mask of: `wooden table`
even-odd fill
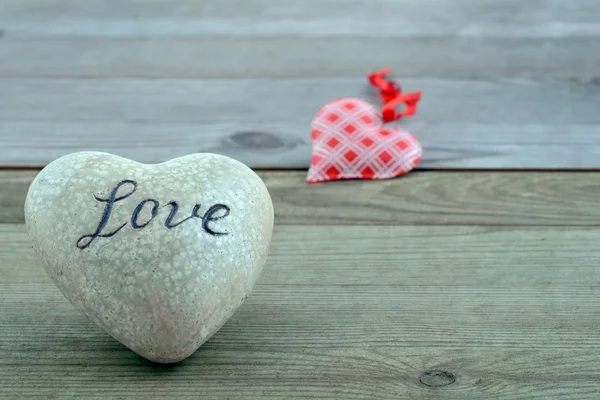
[[[600,398],[600,172],[600,1],[444,0],[306,0],[294,3],[270,0],[151,0],[0,0],[0,201],[0,399],[523,399]],[[157,162],[188,153],[210,151],[232,156],[259,170],[275,202],[276,226],[268,264],[250,297],[227,324],[191,357],[175,366],[161,366],[145,361],[102,332],[72,307],[46,275],[27,238],[23,222],[23,203],[28,186],[40,167],[62,154],[83,149],[108,151],[144,162]],[[304,181],[310,155],[309,126],[314,113],[325,102],[339,96],[359,96],[376,103],[365,75],[389,65],[405,90],[424,90],[418,114],[398,125],[414,133],[424,144],[424,159],[417,171],[398,179],[375,182],[356,181],[309,185]]]

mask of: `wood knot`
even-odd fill
[[[430,370],[425,372],[420,376],[419,380],[423,385],[434,388],[446,386],[454,383],[456,380],[454,375],[448,372],[440,370]]]
[[[286,147],[286,141],[272,134],[261,132],[241,131],[243,132],[237,132],[233,134],[228,138],[231,143],[241,147],[253,149],[280,149]]]

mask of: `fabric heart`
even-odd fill
[[[109,334],[140,355],[150,360],[165,363],[177,362],[189,356],[227,321],[247,297],[266,262],[273,228],[273,207],[270,195],[262,180],[247,166],[230,158],[211,154],[196,154],[153,165],[142,164],[106,153],[82,152],[65,156],[51,163],[39,173],[29,188],[25,205],[26,225],[35,250],[43,261],[47,273],[69,301]]]
[[[306,179],[310,183],[344,179],[386,179],[400,176],[412,170],[421,161],[422,147],[416,138],[408,132],[395,128],[384,128],[381,117],[375,108],[365,101],[354,98],[341,98],[328,103],[317,112],[312,124],[312,160]]]

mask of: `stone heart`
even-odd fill
[[[421,160],[422,148],[417,139],[407,132],[396,128],[384,128],[381,117],[372,105],[362,100],[353,98],[341,98],[328,103],[317,112],[312,124],[312,161],[307,176],[307,182],[312,183],[342,179],[384,179],[400,176],[412,170]]]
[[[263,181],[245,165],[227,157],[211,154],[195,154],[154,165],[142,164],[106,153],[82,152],[68,155],[54,161],[40,172],[30,186],[25,205],[26,225],[35,250],[44,263],[46,271],[67,299],[110,335],[140,355],[150,360],[165,363],[177,362],[191,355],[225,323],[248,296],[267,259],[273,228],[273,204]]]

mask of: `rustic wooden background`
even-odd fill
[[[600,126],[600,2],[596,0],[306,0],[295,2],[268,0],[0,0],[0,165],[41,166],[65,153],[90,148],[108,151],[144,162],[156,162],[192,152],[210,151],[230,155],[254,167],[308,167],[310,148],[307,132],[314,114],[325,102],[340,96],[360,96],[377,102],[365,79],[368,73],[390,65],[405,90],[424,90],[419,115],[401,125],[418,136],[426,148],[421,168],[600,168],[599,134]]]
[[[306,0],[295,2],[268,0],[0,0],[0,399],[440,399],[598,399],[600,395],[600,172],[600,1],[594,0]],[[259,170],[275,201],[276,225],[269,261],[253,293],[232,319],[192,357],[172,367],[146,362],[103,333],[75,310],[50,281],[32,250],[23,225],[23,204],[28,186],[40,167],[61,155],[78,150],[104,150],[143,162],[158,162],[189,153],[209,151],[232,156]],[[398,179],[376,182],[360,181],[307,185],[304,180],[310,155],[309,125],[320,105],[338,96],[359,96],[376,103],[365,76],[388,65],[405,90],[424,90],[418,114],[398,124],[416,135],[424,144],[424,159],[417,171]]]

